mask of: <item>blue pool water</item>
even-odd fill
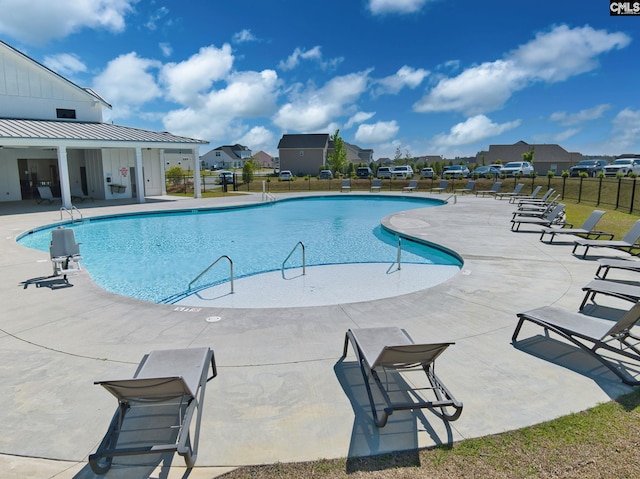
[[[353,197],[322,197],[286,200],[270,204],[226,209],[194,210],[92,219],[79,224],[67,225],[75,230],[76,240],[81,243],[82,263],[97,284],[111,292],[154,302],[171,302],[187,292],[189,283],[221,255],[228,255],[233,261],[235,278],[280,270],[283,262],[299,241],[304,242],[307,266],[352,263],[394,263],[397,258],[397,237],[381,227],[380,220],[391,213],[417,208],[437,206],[439,202],[415,198]],[[457,258],[441,250],[411,241],[402,241],[402,262],[462,266]],[[193,285],[194,290],[229,281],[229,263],[222,261]],[[49,251],[50,229],[41,229],[18,239],[24,246]],[[301,255],[297,251],[286,264],[287,268],[301,267]]]

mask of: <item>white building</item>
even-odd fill
[[[167,160],[171,161],[172,151],[180,151],[180,158],[190,158],[196,181],[196,196],[200,196],[199,179],[199,163],[192,160],[199,157],[199,149],[206,141],[176,136],[166,132],[156,132],[103,123],[103,109],[112,107],[95,92],[78,86],[0,40],[0,201],[14,201],[33,198],[36,186],[49,185],[56,196],[60,196],[64,207],[71,208],[71,189],[80,187],[85,194],[101,199],[136,198],[138,202],[144,202],[144,196],[166,194],[164,174]]]

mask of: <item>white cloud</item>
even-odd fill
[[[457,146],[471,144],[502,133],[517,127],[520,125],[520,120],[499,124],[494,123],[487,117],[483,115],[477,115],[453,126],[450,130],[448,134],[440,134],[435,136],[431,141],[432,146],[436,148],[444,148]]]
[[[397,13],[405,14],[406,13],[413,13],[418,11],[426,4],[428,0],[369,0],[369,10],[374,14]]]
[[[158,44],[160,45],[159,46],[163,55],[163,56],[168,57],[173,53],[173,48],[170,43],[163,42]]]
[[[254,153],[263,150],[272,150],[276,140],[273,132],[262,126],[257,126],[252,128],[240,138],[233,142],[244,145],[250,148]]]
[[[399,126],[395,120],[385,122],[381,121],[373,124],[361,124],[358,128],[355,137],[356,141],[366,144],[374,144],[387,142],[396,136],[399,130]]]
[[[565,126],[569,126],[601,118],[604,113],[612,107],[607,104],[602,104],[588,109],[584,109],[576,113],[571,114],[564,111],[555,112],[550,115],[550,120]]]
[[[63,76],[68,77],[80,72],[87,72],[87,67],[75,54],[66,54],[61,54],[45,57],[43,64],[50,69]]]
[[[320,46],[316,46],[309,50],[304,50],[297,47],[294,51],[286,60],[279,62],[278,68],[285,71],[291,70],[295,68],[300,64],[301,60],[315,60],[322,70],[331,70],[336,68],[344,59],[343,57],[338,57],[328,60],[323,60],[322,52]]]
[[[614,139],[611,143],[612,147],[616,149],[616,154],[629,153],[637,152],[640,148],[640,110],[633,110],[626,108],[617,115],[612,122],[613,126]]]
[[[84,28],[95,29],[103,29],[116,33],[123,31],[125,27],[125,16],[133,10],[133,5],[140,0],[28,0],[0,0],[0,33],[11,37],[25,43],[34,45],[43,44],[53,39],[63,38]]]
[[[413,89],[420,85],[424,78],[429,75],[429,71],[422,69],[415,69],[405,65],[398,70],[395,74],[381,79],[376,82],[377,84],[373,91],[374,95],[385,94],[397,94],[405,87]]]
[[[192,55],[189,59],[179,63],[170,63],[165,65],[162,70],[162,79],[168,90],[168,98],[184,104],[189,104],[195,101],[200,93],[209,89],[214,82],[225,78],[229,73],[233,64],[234,58],[229,44],[225,44],[219,49],[213,46],[202,47],[197,54]]]
[[[149,30],[156,30],[158,21],[165,17],[169,14],[169,9],[163,6],[162,6],[151,15],[145,25]]]
[[[420,112],[459,111],[471,116],[501,108],[515,92],[523,89],[536,82],[545,82],[550,83],[563,81],[572,76],[581,74],[596,68],[598,55],[611,50],[624,48],[630,43],[630,37],[622,33],[610,33],[587,26],[573,29],[563,25],[556,27],[549,32],[539,34],[530,42],[507,54],[504,59],[483,63],[465,70],[459,76],[441,79],[432,90],[414,105],[414,110]]]
[[[233,43],[242,43],[254,41],[257,41],[257,38],[253,35],[249,29],[244,29],[239,32],[235,33],[232,38]]]
[[[350,128],[356,124],[358,124],[368,120],[374,116],[376,112],[357,112],[349,118],[347,122],[345,123],[344,128],[346,129]]]
[[[162,91],[156,82],[153,70],[160,68],[161,63],[140,57],[134,52],[120,56],[110,61],[102,72],[94,78],[93,89],[115,107],[111,114],[113,118],[126,118],[140,106],[147,102],[152,101],[162,96]]]
[[[284,130],[294,130],[300,132],[313,132],[319,130],[326,130],[335,118],[346,114],[349,108],[368,87],[370,70],[333,78],[318,90],[312,85],[302,92],[297,88],[292,89],[292,96],[291,101],[283,105],[273,118],[273,123]]]

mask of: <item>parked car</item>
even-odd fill
[[[578,163],[569,169],[570,176],[574,177],[579,176],[579,174],[583,172],[587,173],[591,177],[596,177],[599,173],[604,171],[604,167],[608,165],[608,161],[601,159],[590,159],[586,160],[583,160]]]
[[[292,172],[288,170],[284,170],[280,172],[279,177],[281,181],[291,181],[293,178]]]
[[[615,176],[619,173],[627,177],[631,172],[635,172],[640,174],[640,158],[616,158],[612,163],[608,165],[603,168],[605,176]]]
[[[218,184],[224,184],[226,181],[226,184],[233,184],[234,180],[233,172],[225,170],[220,170],[218,173]]]
[[[501,173],[507,176],[515,176],[522,173],[522,176],[530,176],[534,171],[534,169],[530,162],[524,161],[518,161],[516,162],[509,162],[504,165],[501,169]]]
[[[470,173],[469,169],[464,165],[452,165],[444,168],[442,173],[442,177],[449,176],[455,178],[467,178]]]
[[[331,170],[321,170],[319,175],[319,179],[332,179],[333,177]]]
[[[371,168],[367,167],[358,167],[356,171],[356,176],[359,178],[368,178],[373,175]]]
[[[420,176],[423,178],[433,178],[435,175],[433,168],[427,168],[429,167],[425,168],[422,168],[420,172]]]
[[[492,176],[490,177],[496,178],[501,175],[501,169],[491,165],[486,166],[480,166],[476,168],[472,172],[474,176],[481,177]]]
[[[392,171],[392,177],[395,178],[400,178],[405,179],[412,178],[414,174],[412,167],[409,165],[404,165],[402,166],[395,166]]]
[[[388,178],[388,179],[392,178],[392,168],[388,167],[379,167],[377,171],[377,177],[380,178]]]

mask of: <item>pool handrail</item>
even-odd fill
[[[282,263],[281,270],[284,274],[285,265],[286,263],[299,246],[301,246],[302,252],[302,268],[303,270],[302,275],[306,275],[306,264],[305,247],[302,241],[299,241],[294,247],[289,254]]]
[[[232,259],[228,255],[223,255],[218,258],[199,274],[189,283],[188,290],[191,291],[193,283],[194,283],[198,280],[205,274],[222,259],[228,259],[230,266],[230,278],[231,294],[235,293],[234,292],[234,282],[233,263]]]

